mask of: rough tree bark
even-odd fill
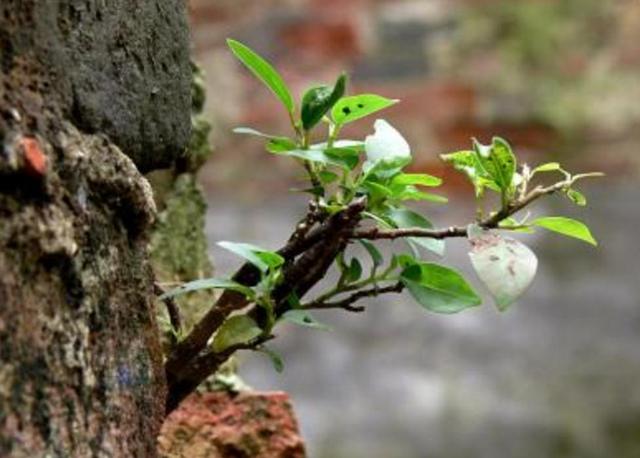
[[[148,233],[156,213],[150,187],[141,173],[172,164],[182,153],[190,135],[190,70],[184,2],[177,0],[2,0],[0,8],[0,456],[122,456],[155,456],[156,436],[164,416],[165,389],[160,344],[153,311],[153,277],[148,260]]]

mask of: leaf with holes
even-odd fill
[[[536,274],[538,261],[534,253],[525,245],[511,238],[502,237],[492,233],[484,233],[478,236],[470,238],[472,249],[469,255],[474,269],[493,297],[499,310],[504,311],[521,296],[529,288]]]
[[[334,121],[337,125],[343,125],[357,120],[391,106],[398,102],[398,100],[394,100],[373,94],[361,94],[342,98],[334,105],[331,113]]]
[[[469,150],[465,150],[446,154],[440,156],[442,160],[450,164],[458,171],[466,175],[469,180],[474,186],[476,196],[479,197],[484,194],[484,189],[487,188],[500,192],[500,188],[498,186],[485,169],[475,151]]]
[[[512,193],[514,177],[516,169],[516,158],[509,144],[504,140],[498,137],[494,137],[491,145],[482,145],[474,139],[474,149],[484,169],[504,194]]]

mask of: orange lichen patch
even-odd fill
[[[39,176],[44,176],[46,172],[47,162],[47,158],[42,149],[39,143],[35,138],[29,137],[23,137],[19,140],[19,144],[22,150],[24,159],[24,167],[29,174]]]

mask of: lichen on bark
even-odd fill
[[[212,150],[208,137],[211,127],[202,113],[205,95],[203,74],[196,64],[192,64],[193,75],[192,86],[192,106],[191,111],[192,133],[186,153],[177,161],[171,169],[150,173],[149,178],[153,187],[156,201],[161,209],[151,237],[150,250],[153,268],[158,283],[168,288],[176,284],[200,278],[210,277],[213,273],[213,267],[208,254],[208,247],[205,231],[205,219],[207,207],[203,192],[196,180],[197,172],[211,154]],[[184,326],[183,330],[188,330],[196,322],[200,314],[213,302],[213,292],[202,292],[177,299]],[[165,332],[170,332],[168,320],[161,308],[160,315]]]

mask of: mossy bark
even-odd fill
[[[208,138],[211,128],[209,123],[202,114],[205,99],[204,82],[201,70],[194,63],[192,86],[192,135],[185,155],[178,160],[171,169],[153,172],[148,177],[152,185],[159,212],[150,242],[151,261],[158,283],[168,290],[177,284],[211,276],[213,275],[213,266],[208,255],[208,245],[205,232],[205,220],[207,208],[204,195],[196,179],[197,172],[213,152]],[[181,317],[183,333],[188,331],[211,305],[214,299],[213,291],[203,291],[197,294],[180,297],[176,299]],[[161,323],[166,334],[173,331],[163,310]]]
[[[155,317],[153,276],[148,253],[149,236],[157,213],[150,185],[140,171],[172,164],[184,157],[190,130],[190,70],[184,3],[171,0],[102,2],[97,0],[4,0],[0,8],[0,456],[24,457],[147,457],[156,455],[156,436],[164,417],[165,387],[160,339]]]

